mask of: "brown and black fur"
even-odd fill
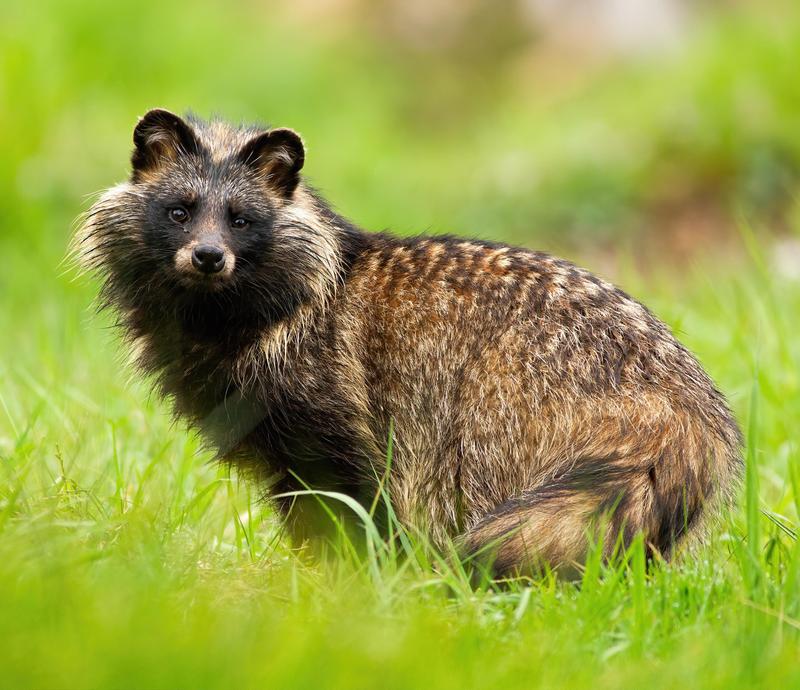
[[[101,303],[116,310],[141,370],[154,376],[160,393],[230,461],[267,479],[276,493],[299,488],[340,491],[369,503],[385,468],[389,426],[394,426],[394,451],[389,488],[395,512],[402,522],[427,534],[436,545],[455,540],[467,554],[490,547],[497,573],[525,572],[543,563],[566,567],[582,561],[593,529],[610,549],[620,535],[626,544],[640,531],[653,552],[669,555],[678,539],[699,522],[701,511],[729,499],[741,472],[740,433],[723,398],[695,359],[650,311],[617,288],[570,263],[539,252],[487,242],[435,236],[406,239],[364,232],[336,214],[299,176],[305,154],[301,140],[289,130],[242,129],[151,110],[135,128],[132,178],[104,194],[89,212],[75,243],[84,263],[104,276]],[[221,275],[199,277],[188,258],[192,245],[209,240],[224,248],[227,261]],[[283,504],[295,533],[305,537],[316,529],[304,509]],[[169,215],[175,206],[186,207],[192,219],[181,226]],[[234,215],[249,224],[242,231],[232,227]]]

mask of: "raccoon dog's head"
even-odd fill
[[[320,223],[315,199],[299,182],[305,155],[301,138],[290,129],[233,128],[225,123],[183,119],[165,110],[151,110],[137,123],[133,135],[132,173],[129,181],[106,192],[87,214],[87,219],[77,237],[77,249],[85,264],[105,275],[104,302],[122,309],[176,309],[219,304],[248,304],[267,315],[277,316],[324,292],[337,275],[337,245],[331,229]]]

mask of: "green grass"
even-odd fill
[[[665,687],[698,682],[710,687],[772,686],[800,681],[797,658],[800,629],[800,552],[796,538],[800,472],[794,428],[800,416],[797,376],[800,344],[779,334],[800,308],[800,284],[781,284],[758,270],[759,255],[733,271],[696,271],[679,286],[653,277],[625,280],[678,330],[728,392],[748,434],[748,474],[740,508],[717,530],[711,544],[693,557],[646,572],[640,544],[623,563],[608,568],[592,560],[581,585],[548,579],[472,591],[462,573],[420,550],[404,559],[365,532],[355,551],[342,548],[321,566],[287,549],[271,506],[256,500],[257,490],[209,464],[191,437],[171,424],[165,409],[119,367],[116,339],[86,310],[93,286],[72,284],[66,276],[34,284],[0,316],[0,329],[12,343],[3,353],[0,418],[0,685],[7,687],[376,687],[534,686]]]
[[[795,687],[800,684],[800,446],[796,429],[800,421],[800,283],[776,272],[767,216],[786,220],[800,166],[799,15],[788,3],[782,21],[734,16],[700,28],[682,55],[597,72],[571,93],[521,92],[506,69],[489,87],[444,61],[429,84],[425,60],[408,58],[369,30],[304,28],[274,8],[239,5],[46,0],[0,7],[0,420],[0,688],[458,687],[551,688]],[[740,253],[725,262],[706,255],[690,266],[636,265],[623,251],[616,279],[669,323],[701,360],[730,399],[747,437],[747,474],[738,505],[700,552],[646,571],[641,544],[611,567],[591,559],[581,584],[547,578],[473,590],[458,567],[438,558],[411,534],[386,546],[366,529],[319,564],[288,548],[275,514],[254,487],[218,469],[129,367],[107,317],[94,317],[90,305],[97,286],[62,271],[71,220],[86,208],[85,195],[123,177],[134,116],[154,105],[270,120],[302,130],[310,147],[309,173],[345,211],[369,227],[460,232],[557,248],[567,233],[588,267],[603,271],[606,255],[594,253],[595,239],[617,242],[659,218],[651,206],[661,193],[716,194],[718,202],[742,213],[730,227]],[[461,91],[440,93],[441,81],[465,85]]]

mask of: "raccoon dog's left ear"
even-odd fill
[[[242,162],[255,168],[263,174],[268,185],[287,198],[291,196],[299,181],[299,173],[304,164],[305,152],[302,140],[296,132],[287,128],[278,128],[257,135],[245,144],[239,153],[239,157]]]
[[[133,137],[135,148],[132,156],[133,180],[137,181],[143,173],[157,168],[166,160],[175,160],[180,154],[189,154],[198,152],[199,143],[191,126],[178,116],[166,110],[154,109],[147,112],[139,121],[134,130]]]

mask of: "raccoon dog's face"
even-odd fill
[[[155,110],[148,112],[135,128],[132,183],[144,201],[141,229],[142,249],[150,254],[153,271],[163,272],[165,278],[189,290],[218,291],[255,271],[268,256],[277,216],[290,199],[295,189],[304,159],[303,145],[297,134],[285,128],[263,132],[233,129],[223,125],[195,126],[166,111]]]
[[[316,198],[300,182],[299,174],[304,162],[304,149],[299,135],[288,129],[235,128],[224,123],[185,119],[164,110],[151,110],[135,126],[131,180],[107,191],[93,206],[76,238],[75,248],[84,265],[97,271],[105,280],[101,302],[128,315],[134,313],[151,320],[172,314],[179,318],[214,320],[220,325],[233,319],[263,322],[283,318],[308,301],[325,299],[339,279],[340,263],[337,230],[322,220]]]

